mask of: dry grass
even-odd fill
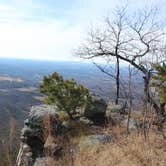
[[[163,140],[163,137],[153,130],[149,134],[147,139],[145,142],[144,136],[135,132],[131,133],[130,135],[126,136],[126,128],[116,125],[118,126],[103,129],[102,132],[110,132],[117,137],[117,142],[113,142],[103,145],[96,145],[82,150],[81,152],[72,154],[69,150],[73,148],[71,143],[76,142],[73,140],[77,140],[76,143],[80,139],[82,135],[85,135],[90,132],[82,126],[77,125],[77,134],[71,134],[69,140],[73,139],[72,141],[62,140],[60,141],[66,149],[64,154],[62,158],[58,161],[53,160],[52,158],[48,158],[47,164],[44,166],[90,166],[88,165],[95,166],[166,166],[166,140]],[[46,141],[52,142],[54,139],[49,139]],[[49,123],[45,123],[49,129]],[[49,117],[46,121],[48,122]],[[92,131],[95,132],[97,131]],[[51,132],[46,132],[49,133]]]
[[[166,164],[166,141],[165,141],[159,136],[153,133],[152,132],[149,136],[148,141],[145,142],[144,137],[141,135],[135,135],[133,134],[125,138],[125,137],[122,138],[115,143],[110,143],[105,145],[101,145],[91,148],[89,148],[83,151],[80,155],[76,157],[74,166],[90,166],[88,165],[95,166],[165,166]]]
[[[127,138],[126,133],[126,128],[117,125],[113,127],[111,126],[107,128],[89,128],[79,123],[74,123],[74,129],[65,136],[63,137],[59,137],[52,135],[53,131],[51,124],[50,116],[46,116],[44,120],[44,124],[45,128],[43,135],[46,144],[56,143],[62,145],[63,149],[63,155],[61,159],[56,160],[49,156],[42,162],[43,166],[105,166],[166,166],[166,142],[160,134],[153,129],[149,133],[147,140],[145,142],[144,136],[136,132],[132,132]],[[1,147],[0,152],[0,166],[13,166],[15,162],[15,158],[17,154],[17,147],[15,150],[15,131],[17,127],[14,118],[10,115],[9,128],[9,140],[0,140]],[[100,133],[107,133],[111,132],[118,140],[104,145],[97,145],[84,149],[80,152],[70,151],[74,149],[81,138],[83,136],[91,134]],[[139,115],[134,114],[135,116],[139,118]]]
[[[7,136],[1,135],[0,136],[0,166],[11,166],[15,165],[15,163],[18,151],[19,146],[19,142],[17,132],[17,125],[15,120],[9,113],[9,132]]]
[[[51,115],[46,115],[43,122],[44,124],[43,137],[45,142],[44,145],[46,147],[54,144],[59,145],[63,147],[62,153],[62,157],[60,154],[61,157],[57,157],[52,155],[51,153],[47,152],[44,154],[47,156],[45,160],[42,163],[43,166],[73,166],[73,156],[71,151],[70,151],[72,144],[70,142],[69,135],[55,135],[54,131],[52,127],[52,120],[50,116]]]
[[[52,158],[48,158],[46,166],[90,166],[147,166],[166,166],[166,140],[164,140],[162,136],[158,133],[154,129],[150,131],[146,142],[144,137],[141,133],[133,132],[126,137],[126,128],[117,125],[113,127],[111,126],[107,128],[101,130],[102,134],[104,132],[108,133],[110,132],[117,138],[117,142],[113,142],[103,145],[97,145],[84,149],[80,152],[72,154],[69,150],[74,148],[72,146],[77,144],[83,135],[87,135],[90,133],[94,133],[100,132],[91,129],[87,129],[87,126],[83,126],[80,124],[76,124],[75,129],[70,135],[69,138],[60,141],[65,148],[65,152],[62,158],[58,161],[53,160]],[[47,136],[48,134],[47,141],[50,142],[56,142],[55,138],[51,137],[51,131],[49,123],[50,119],[47,116],[45,123],[47,130]],[[140,116],[135,114],[135,116]]]

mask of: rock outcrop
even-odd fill
[[[86,108],[84,113],[85,117],[86,117],[91,120],[96,124],[99,124],[100,125],[105,123],[105,117],[107,106],[107,104],[101,97],[93,95],[92,102],[92,104]]]
[[[126,127],[128,122],[128,111],[126,105],[126,103],[125,102],[117,105],[113,103],[110,102],[107,107],[106,114],[106,116],[107,122],[112,124],[113,125],[120,125]],[[131,117],[130,116],[129,125],[129,129],[137,130],[138,129],[142,126],[141,125],[140,121],[137,120]]]
[[[29,115],[24,123],[24,127],[21,132],[21,141],[20,148],[16,162],[16,166],[45,166],[44,162],[51,159],[56,161],[60,159],[63,155],[65,147],[67,147],[66,143],[71,140],[66,140],[70,134],[75,133],[77,134],[78,126],[81,126],[86,129],[86,134],[87,138],[85,141],[85,145],[87,139],[91,142],[97,142],[104,143],[111,140],[111,136],[100,133],[95,133],[87,135],[87,126],[93,130],[95,122],[104,121],[106,108],[107,106],[104,100],[100,98],[93,98],[93,102],[92,105],[86,108],[79,118],[74,120],[70,119],[67,113],[63,111],[58,111],[56,105],[45,105],[33,106],[30,111]],[[73,150],[72,148],[68,150]],[[74,147],[77,149],[79,148]]]
[[[126,104],[124,103],[116,105],[115,103],[111,102],[110,102],[107,107],[106,112],[106,118],[108,122],[114,124],[118,124],[125,119],[125,114],[126,114],[125,110],[126,108]]]
[[[51,142],[50,144],[46,143],[46,139],[50,131],[52,135],[59,135],[66,131],[65,127],[60,119],[60,113],[57,111],[55,106],[43,105],[39,105],[41,106],[36,106],[32,107],[29,115],[27,119],[25,120],[24,127],[21,132],[21,143],[20,148],[17,159],[16,165],[19,166],[33,166],[35,162],[36,159],[41,157],[45,157],[47,153],[48,153],[55,156],[53,157],[57,157],[59,156],[62,149],[62,147],[53,142],[49,141]]]

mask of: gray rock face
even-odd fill
[[[107,121],[112,123],[115,124],[120,124],[122,120],[123,121],[125,117],[125,112],[126,104],[124,103],[117,105],[111,102],[110,102],[107,107],[106,114]]]
[[[48,134],[48,132],[51,132],[51,134],[58,135],[62,134],[65,130],[61,120],[59,120],[60,114],[56,111],[56,107],[55,106],[47,105],[42,105],[38,106],[32,107],[30,113],[28,117],[25,121],[24,127],[21,132],[21,141],[20,150],[17,159],[16,166],[33,166],[34,163],[37,158],[45,156],[45,152],[48,152],[53,155],[59,155],[60,150],[61,152],[61,147],[53,143],[50,145],[44,146],[46,140],[45,139],[45,134]]]

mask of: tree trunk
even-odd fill
[[[119,82],[120,76],[120,70],[119,66],[120,68],[119,62],[119,58],[117,55],[116,60],[116,98],[115,103],[118,104],[119,102],[119,94],[120,90],[119,92],[120,88],[120,80]]]
[[[146,103],[151,102],[151,98],[150,94],[149,87],[151,76],[150,72],[148,72],[145,74],[144,81],[144,87],[145,99]]]
[[[151,104],[153,107],[155,111],[157,116],[157,121],[156,119],[155,123],[158,127],[158,130],[161,131],[162,134],[164,139],[166,139],[166,137],[163,131],[163,125],[166,120],[165,107],[165,103],[162,104],[161,102],[160,105],[157,105],[157,104],[153,99],[150,94],[149,86],[151,77],[151,73],[149,72],[148,71],[144,78],[144,86],[145,98],[146,102]]]
[[[131,116],[132,106],[132,90],[131,86],[132,82],[131,83],[132,79],[131,81],[132,77],[132,72],[131,74],[132,70],[131,72],[131,67],[129,64],[129,88],[128,86],[129,90],[128,96],[129,104],[129,109],[127,121],[127,134],[129,134],[129,125]]]
[[[145,98],[146,102],[152,104],[152,105],[155,110],[157,115],[161,115],[161,110],[160,106],[158,106],[151,96],[150,93],[150,91],[149,87],[150,81],[152,76],[150,71],[147,71],[144,77],[143,76],[144,80],[144,86]]]

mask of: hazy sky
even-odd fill
[[[75,48],[84,37],[91,23],[101,20],[104,16],[108,15],[112,8],[126,1],[120,0],[0,0],[0,57],[15,57],[19,58],[42,59],[67,60],[71,60],[72,56],[72,49]],[[166,0],[128,0],[128,4],[130,4],[130,8],[133,10],[144,5],[157,3],[157,4],[165,13],[166,9]]]

